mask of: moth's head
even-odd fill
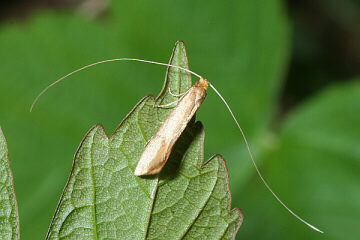
[[[209,83],[206,79],[202,78],[199,78],[201,79],[194,84],[197,86],[199,86],[205,88],[203,89],[207,89],[209,85]]]

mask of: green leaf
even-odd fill
[[[200,122],[191,122],[175,145],[170,157],[162,172],[158,176],[140,177],[134,176],[133,172],[146,143],[165,119],[172,109],[154,108],[154,104],[165,104],[176,100],[174,96],[170,95],[168,90],[169,86],[172,92],[183,93],[191,86],[191,75],[177,69],[169,68],[163,89],[156,100],[151,96],[143,98],[121,123],[114,133],[108,138],[102,126],[97,125],[89,131],[83,140],[75,156],[73,168],[48,232],[47,239],[96,239],[100,238],[119,239],[193,239],[197,238],[218,239],[233,239],[242,221],[242,215],[239,209],[230,210],[231,200],[226,166],[224,161],[220,156],[216,156],[207,162],[203,163],[204,130]],[[188,68],[185,48],[182,42],[177,42],[170,63]]]
[[[292,209],[312,224],[324,231],[324,236],[308,228],[297,220],[282,208],[276,205],[269,194],[265,192],[263,197],[259,189],[263,190],[262,186],[257,187],[253,185],[248,187],[253,189],[249,196],[260,197],[265,200],[261,204],[256,204],[257,211],[252,211],[252,217],[261,217],[262,225],[271,225],[258,234],[254,231],[244,237],[248,239],[307,239],[311,240],[320,239],[345,239],[354,240],[359,238],[360,234],[359,226],[360,204],[360,183],[359,179],[360,159],[360,78],[346,84],[338,84],[328,88],[306,102],[289,116],[282,129],[277,147],[269,157],[271,164],[267,166],[265,173],[273,188],[288,205]],[[255,221],[250,228],[257,229],[259,223]],[[250,197],[245,200],[257,202]],[[266,211],[266,215],[262,214]]]
[[[13,181],[13,177],[8,155],[8,151],[5,137],[0,126],[0,239],[20,239],[19,218],[14,186]]]

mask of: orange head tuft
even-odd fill
[[[209,84],[209,83],[206,79],[202,78],[200,78],[200,79],[197,83],[197,85],[202,87],[206,89],[208,88]]]

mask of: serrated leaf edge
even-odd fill
[[[136,109],[137,107],[143,103],[148,99],[154,99],[154,95],[150,94],[142,98],[133,108],[123,119],[110,136],[107,134],[102,124],[97,124],[92,127],[85,135],[82,139],[74,155],[71,170],[64,188],[63,187],[62,193],[59,200],[56,208],[46,235],[45,239],[49,239],[50,233],[56,217],[59,210],[62,202],[64,198],[65,191],[67,188],[73,175],[74,167],[75,169],[76,160],[79,155],[79,152],[84,142],[94,130],[98,128],[107,138],[109,141],[112,137],[117,131],[124,123]]]
[[[19,215],[17,199],[16,194],[14,183],[13,172],[10,162],[10,158],[8,149],[8,145],[6,139],[1,127],[0,125],[0,133],[2,139],[3,137],[6,150],[6,154],[8,162],[9,172],[9,176],[14,197],[15,203],[15,214],[17,218],[17,228],[16,226],[17,234],[17,239],[20,240],[20,226]]]

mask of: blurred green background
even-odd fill
[[[123,57],[131,57],[167,62],[174,44],[178,40],[185,40],[191,69],[203,75],[218,88],[228,101],[249,139],[252,149],[264,175],[276,193],[298,214],[325,232],[323,236],[300,223],[280,206],[262,184],[251,164],[242,139],[225,108],[214,93],[210,91],[197,116],[204,124],[206,132],[205,159],[220,152],[227,161],[233,198],[232,207],[240,207],[245,215],[245,219],[236,239],[359,239],[360,233],[360,29],[360,4],[356,0],[334,1],[317,0],[293,1],[266,0],[214,1],[136,1],[76,0],[58,1],[53,0],[13,1],[0,2],[0,123],[8,142],[21,220],[22,239],[38,239],[44,237],[71,168],[73,155],[86,132],[97,123],[102,123],[109,135],[143,95],[160,92],[165,74],[164,67],[131,62],[108,63],[73,76],[47,92],[40,100],[33,113],[29,113],[30,103],[43,88],[59,77],[81,66],[104,59]]]

